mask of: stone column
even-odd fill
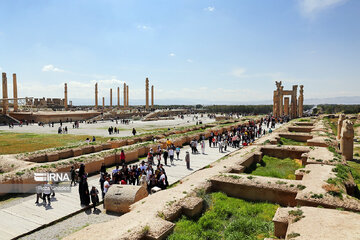
[[[120,108],[120,89],[118,86],[117,91],[117,107]]]
[[[112,88],[110,88],[110,109],[112,109]]]
[[[154,109],[154,87],[152,84],[151,89],[151,108]]]
[[[145,85],[146,90],[145,88],[146,92],[146,102],[145,109],[148,110],[149,106],[149,81],[147,77],[146,79],[146,85],[145,83],[146,87]]]
[[[127,84],[126,89],[126,95],[127,101],[126,99],[127,103],[128,104],[126,104],[128,108],[129,104],[129,87]]]
[[[64,107],[66,111],[68,108],[68,103],[67,105],[68,100],[67,93],[67,83],[65,83],[64,86]]]
[[[283,116],[284,115],[284,111],[283,96],[283,86],[280,87],[279,98],[279,106],[280,110],[279,112],[280,116]]]
[[[96,83],[95,86],[95,109],[98,109],[98,83]]]
[[[303,116],[303,103],[304,99],[303,94],[303,85],[300,85],[300,89],[299,93],[300,91],[298,102],[298,116],[301,117]]]
[[[3,98],[3,114],[6,114],[8,110],[8,102],[7,97],[8,99],[7,84],[7,80],[6,73],[3,72],[2,75],[2,82]]]
[[[15,72],[13,75],[13,90],[14,106],[14,112],[18,111],[18,104],[17,97],[18,99],[17,90],[17,78]]]
[[[290,101],[289,97],[285,97],[284,100],[284,115],[287,116],[289,115],[289,99]]]
[[[102,108],[104,112],[105,106],[105,99],[106,98],[102,97]]]
[[[354,136],[354,132],[353,123],[349,120],[344,120],[341,132],[340,149],[344,160],[348,161],[353,159],[353,152]]]
[[[277,111],[277,91],[274,91],[273,100],[273,116],[276,117]]]
[[[337,139],[340,139],[341,135],[342,128],[343,122],[345,119],[345,115],[343,114],[342,113],[339,117],[338,121],[337,130]]]
[[[296,118],[298,114],[296,113],[298,112],[297,107],[297,87],[298,87],[297,85],[293,85],[293,87],[291,99],[291,118]]]
[[[126,83],[124,83],[124,95],[123,93],[124,99],[124,108],[126,108]]]

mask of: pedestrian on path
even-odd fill
[[[186,151],[185,162],[186,160],[187,169],[190,169],[190,155],[188,151]]]
[[[176,147],[176,150],[177,160],[179,160],[180,148],[181,147]]]
[[[168,151],[165,149],[164,148],[163,155],[165,165],[167,165]]]
[[[174,153],[174,151],[171,147],[169,150],[169,154],[171,165],[173,165]]]
[[[42,194],[42,186],[40,185],[39,184],[36,188],[36,200],[35,204],[38,204],[39,202],[39,198],[42,199],[43,199]]]
[[[49,206],[51,205],[50,200],[50,195],[52,191],[51,188],[52,188],[50,184],[49,183],[48,181],[44,186],[43,189],[43,201],[46,206],[46,199],[48,200],[48,204]]]
[[[94,211],[96,209],[96,205],[99,203],[99,199],[98,195],[99,193],[95,186],[92,186],[92,188],[90,192],[91,199],[92,205],[93,203],[93,207]]]
[[[205,154],[205,142],[203,139],[201,142],[201,146],[202,154]]]

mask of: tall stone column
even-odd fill
[[[102,108],[104,112],[105,106],[105,97],[102,97]]]
[[[277,91],[274,91],[273,100],[273,116],[276,117],[277,111]]]
[[[124,108],[126,108],[126,83],[124,83],[124,95],[123,93],[124,99]]]
[[[127,103],[127,108],[129,105],[129,87],[127,84],[126,89],[126,95],[127,101],[126,99]]]
[[[146,92],[146,102],[145,109],[148,110],[149,106],[149,81],[147,77],[146,80],[145,88]]]
[[[6,114],[8,110],[8,99],[7,101],[8,96],[7,85],[7,80],[6,73],[3,72],[2,75],[2,85],[3,95],[3,99],[5,99],[7,100],[3,100],[3,114]]]
[[[67,83],[65,83],[64,86],[64,107],[66,111],[68,109],[68,105],[67,102],[68,104],[67,89]]]
[[[337,130],[337,139],[340,139],[341,135],[342,128],[343,122],[345,119],[345,115],[343,114],[342,113],[339,117],[338,121]]]
[[[283,95],[283,86],[280,87],[279,98],[279,106],[280,110],[279,112],[280,116],[283,116],[284,114],[284,110]]]
[[[17,78],[15,72],[13,75],[13,90],[14,106],[14,112],[18,111],[18,102],[17,97],[18,99],[17,90]]]
[[[300,91],[298,103],[298,116],[301,117],[303,116],[303,103],[304,99],[303,92],[303,87],[305,86],[301,85],[300,86]]]
[[[112,109],[112,88],[110,88],[110,109]]]
[[[95,86],[95,109],[98,109],[98,83],[96,83]]]
[[[154,109],[154,87],[152,84],[151,89],[151,108]]]
[[[353,159],[353,155],[354,135],[354,130],[352,121],[348,120],[344,120],[341,132],[340,148],[342,155],[343,159],[347,161]]]
[[[117,107],[120,108],[120,89],[118,86],[117,91]]]
[[[285,97],[284,100],[284,115],[287,116],[289,115],[289,99],[290,101],[289,97]]]
[[[293,87],[291,99],[291,118],[293,118],[293,119],[297,117],[298,110],[297,109],[297,90],[298,86],[297,85],[293,85]]]

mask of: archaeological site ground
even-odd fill
[[[0,240],[265,240],[360,240],[360,0],[196,0],[151,1],[147,0],[45,0],[1,0],[0,8]]]

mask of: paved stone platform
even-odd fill
[[[36,196],[35,194],[24,198],[17,202],[16,204],[6,203],[1,206],[0,213],[0,240],[4,240],[13,239],[51,224],[61,219],[74,214],[83,210],[80,204],[78,191],[78,187],[73,187],[71,193],[57,193],[51,202],[51,207],[48,207],[41,204],[35,204]],[[191,150],[189,146],[185,146],[181,149],[180,160],[174,160],[174,165],[164,166],[168,177],[169,184],[172,184],[232,152],[237,150],[228,146],[227,152],[220,153],[218,148],[210,148],[207,140],[206,142],[205,154],[191,154]],[[89,188],[94,185],[100,190],[99,175],[89,177],[88,182]],[[191,169],[186,169],[186,163],[184,159],[186,150],[190,152],[190,165]],[[140,160],[131,164],[139,164]],[[199,153],[201,151],[200,146],[198,146]],[[168,165],[170,162],[168,158]]]
[[[4,206],[0,210],[0,239],[2,240],[11,239],[35,230],[60,219],[73,214],[82,210],[80,203],[78,192],[78,187],[72,187],[71,193],[56,193],[56,195],[51,202],[51,207],[48,207],[41,204],[35,205],[36,195],[32,195],[23,199],[22,201],[17,204],[8,207]],[[209,148],[207,141],[205,152],[207,154],[191,154],[191,150],[189,146],[186,146],[181,149],[180,160],[174,160],[174,165],[164,166],[168,177],[169,184],[174,183],[188,175],[202,168],[235,150],[230,147],[227,152],[219,153],[218,148]],[[100,189],[99,180],[99,174],[88,178],[89,187],[93,186],[93,185]],[[186,150],[190,152],[190,165],[191,169],[190,170],[186,168],[186,163],[184,159]],[[138,164],[141,162],[139,161],[132,164]],[[170,164],[169,159],[167,164]]]

